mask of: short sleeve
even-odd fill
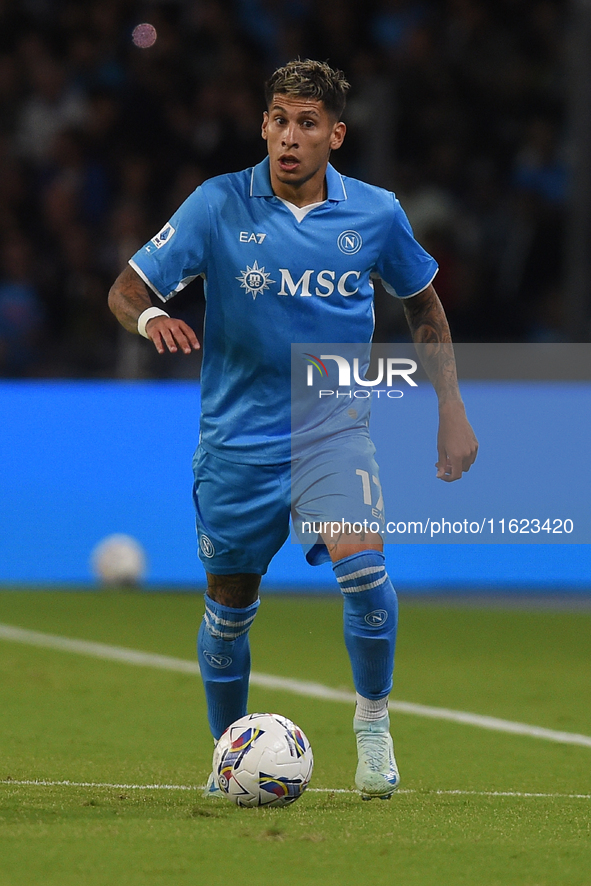
[[[209,251],[210,233],[209,207],[202,187],[198,187],[183,203],[163,228],[130,259],[129,263],[149,286],[163,301],[167,301],[198,276],[205,273]]]
[[[419,293],[431,283],[437,273],[438,265],[431,255],[416,241],[409,221],[397,198],[392,194],[393,206],[393,216],[391,225],[384,241],[380,255],[375,265],[374,275],[380,277],[389,293],[401,298],[408,298]]]

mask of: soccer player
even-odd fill
[[[439,398],[437,478],[454,482],[473,464],[478,448],[459,393],[448,324],[432,283],[438,266],[416,241],[403,211],[393,193],[341,175],[329,164],[330,153],[341,146],[347,129],[341,119],[349,86],[342,73],[316,61],[298,59],[277,70],[266,84],[267,110],[263,113],[262,134],[269,155],[254,168],[206,180],[183,204],[159,233],[135,254],[109,291],[109,306],[124,327],[151,340],[158,351],[190,353],[200,347],[193,329],[152,303],[152,293],[164,304],[199,274],[205,279],[206,316],[201,387],[202,406],[200,440],[194,459],[194,496],[199,553],[207,574],[204,617],[198,635],[198,653],[214,740],[235,720],[246,714],[250,659],[248,632],[258,610],[260,578],[288,536],[290,513],[297,529],[344,501],[343,509],[373,520],[382,503],[367,504],[359,474],[379,480],[364,409],[347,409],[338,397],[329,422],[332,432],[308,430],[297,454],[292,451],[290,411],[291,343],[370,343],[373,332],[373,277],[379,277],[393,294],[402,299],[413,339],[426,349],[425,366]],[[313,564],[331,560],[344,600],[344,633],[357,696],[354,722],[359,761],[354,781],[363,798],[389,798],[400,784],[386,708],[392,685],[398,601],[386,569],[381,533],[344,531],[344,533],[303,538],[306,557]],[[217,787],[211,776],[207,789],[214,795]]]

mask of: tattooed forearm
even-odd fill
[[[140,314],[152,304],[146,285],[129,264],[121,273],[111,288],[108,299],[109,308],[126,330],[133,333],[137,333],[137,321]]]
[[[451,343],[451,336],[446,316],[440,301],[432,285],[416,296],[403,301],[406,318],[411,331],[414,342],[423,344],[432,343]]]
[[[215,575],[207,572],[208,587],[206,592],[213,601],[232,608],[246,608],[257,600],[261,576],[256,574]]]
[[[461,400],[458,386],[455,359],[449,326],[443,308],[434,288],[430,285],[423,292],[403,302],[406,318],[421,361],[438,395],[440,404],[450,400]]]

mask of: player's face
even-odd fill
[[[267,142],[270,163],[271,183],[276,194],[300,205],[325,199],[324,180],[326,168],[331,150],[339,148],[343,141],[346,129],[345,124],[337,121],[327,111],[323,102],[278,94],[273,97],[270,107],[264,114],[262,136]]]

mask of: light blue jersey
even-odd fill
[[[161,231],[131,258],[130,264],[158,296],[166,302],[198,275],[204,277],[207,307],[203,346],[201,448],[224,460],[255,464],[280,464],[291,459],[291,343],[307,342],[370,343],[374,326],[372,276],[381,278],[390,292],[403,299],[417,294],[431,282],[438,268],[433,258],[416,242],[405,214],[393,193],[340,175],[330,164],[326,170],[327,200],[309,212],[301,222],[272,191],[267,159],[253,168],[207,180],[181,206]],[[358,416],[356,426],[363,425],[364,416]]]

